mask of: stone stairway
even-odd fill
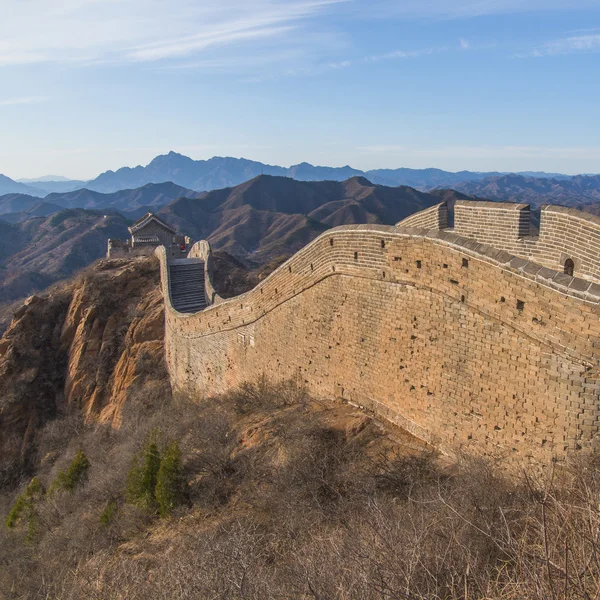
[[[193,313],[203,310],[207,305],[205,293],[204,268],[204,262],[199,259],[176,259],[169,262],[169,276],[170,294],[173,307],[179,312],[184,313]]]

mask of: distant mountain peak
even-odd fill
[[[498,172],[484,173],[465,171],[454,173],[435,168],[419,169],[400,168],[396,169],[378,169],[367,171],[357,170],[348,165],[339,167],[317,166],[305,161],[288,167],[267,164],[244,158],[237,158],[229,156],[215,156],[206,160],[195,160],[170,149],[168,153],[157,156],[146,166],[124,167],[116,172],[108,171],[100,175],[88,185],[90,189],[103,192],[115,192],[119,190],[138,188],[149,183],[172,182],[185,188],[200,191],[235,187],[260,175],[285,176],[301,181],[345,181],[354,176],[365,177],[371,184],[395,187],[403,185],[426,191],[442,186],[448,188],[467,181],[478,181],[493,175],[502,175]]]
[[[363,176],[353,176],[347,180],[347,183],[353,182],[354,183],[360,184],[362,186],[369,187],[373,187],[374,185],[370,180]]]

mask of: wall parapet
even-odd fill
[[[406,218],[398,224],[404,227],[413,227],[425,229],[443,229],[448,228],[449,218],[449,214],[447,202],[444,202],[418,212]]]
[[[213,271],[212,252],[210,244],[207,240],[201,240],[193,245],[188,255],[188,258],[197,258],[203,260],[204,264],[205,284],[205,291],[207,303],[209,305],[216,304],[222,302],[223,300],[217,293],[214,288],[212,281]]]
[[[599,429],[600,284],[568,275],[450,231],[399,226],[355,225],[330,229],[298,252],[250,292],[215,304],[198,313],[182,315],[173,310],[166,291],[166,358],[174,388],[202,395],[216,394],[263,373],[279,379],[300,375],[316,396],[341,398],[373,409],[412,432],[448,450],[463,448],[537,459],[563,455],[566,451],[591,445]],[[163,280],[168,274],[165,255],[161,260]],[[197,257],[207,257],[210,249],[204,246]]]
[[[585,279],[600,281],[600,217],[571,208],[554,205],[543,205],[540,214],[539,233],[532,224],[532,213],[529,205],[503,202],[460,200],[455,203],[453,231],[460,236],[473,239],[519,257],[562,272],[569,272],[568,263],[571,262],[575,273]],[[427,229],[445,229],[429,217],[429,208],[398,223],[401,228],[422,222]]]

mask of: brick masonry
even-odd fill
[[[167,257],[164,248],[158,248],[166,300],[166,357],[174,390],[203,396],[219,393],[264,374],[277,379],[300,377],[316,397],[341,398],[368,408],[449,452],[461,450],[536,461],[565,456],[568,451],[590,447],[599,429],[600,286],[591,279],[575,278],[492,247],[451,230],[413,228],[405,226],[360,225],[339,227],[322,234],[247,294],[224,301],[214,294],[214,304],[198,314],[184,315],[174,311],[168,300]],[[522,227],[518,209],[512,209],[506,226],[481,213],[503,232]],[[205,259],[211,253],[207,243],[192,250]],[[582,218],[570,213],[559,213],[559,221]],[[548,250],[548,258],[560,250]],[[454,219],[460,221],[460,209]]]
[[[600,279],[600,218],[569,208],[551,205],[544,206],[541,210],[539,232],[535,231],[531,223],[531,213],[529,205],[498,202],[457,201],[455,207],[454,220],[454,232],[461,235],[509,252],[515,255],[561,271],[567,259],[574,260],[576,273],[585,278]],[[398,224],[403,226],[411,225],[410,220],[418,214]],[[443,229],[432,224],[429,228]]]

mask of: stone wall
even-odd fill
[[[473,201],[456,201],[454,209],[454,231],[459,235],[476,239],[481,242],[498,248],[516,253],[521,250],[521,239],[530,235],[530,217],[531,213],[529,205],[501,202]]]
[[[600,279],[600,218],[574,209],[550,205],[541,208],[539,233],[531,226],[531,211],[529,205],[504,202],[470,201],[457,201],[454,208],[454,232],[461,236],[474,239],[481,243],[503,250],[527,260],[533,260],[542,265],[557,270],[564,271],[565,262],[570,259],[575,263],[575,274],[587,279]],[[433,207],[409,217],[397,225],[405,227],[418,227],[441,230],[447,227],[443,219],[436,220]]]
[[[448,207],[445,201],[442,203],[420,211],[408,217],[401,222],[404,227],[413,227],[425,229],[444,229],[448,227]]]
[[[569,258],[575,262],[575,272],[584,277],[596,280],[600,279],[600,218],[574,209],[557,206],[544,206],[541,211],[541,219],[539,239],[534,249],[533,258],[550,266],[554,265],[558,268],[563,268],[565,261]]]
[[[159,249],[166,302],[166,357],[174,389],[202,396],[223,392],[240,383],[264,374],[277,379],[300,377],[316,397],[341,398],[368,408],[452,453],[460,449],[521,459],[544,460],[591,445],[600,425],[599,399],[600,285],[571,277],[447,231],[365,225],[336,228],[322,235],[290,259],[250,293],[212,305],[201,313],[185,316],[173,310],[168,301],[167,260],[164,248]]]
[[[124,242],[120,239],[108,239],[108,247],[106,257],[108,259],[131,258],[146,256],[150,256],[155,253],[157,244],[145,244],[137,245],[132,247],[128,241]],[[186,243],[184,251],[179,244],[170,244],[166,249],[167,256],[171,259],[181,258],[185,258],[192,247],[192,243]]]
[[[143,256],[151,256],[154,252],[156,246],[145,246],[133,248],[129,245],[124,243],[120,240],[108,239],[108,247],[106,259],[133,258]]]
[[[212,261],[212,254],[210,245],[208,241],[203,240],[193,245],[188,255],[188,258],[198,258],[204,262],[205,288],[205,296],[208,304],[210,305],[222,302],[223,300],[216,292],[213,286],[212,281],[213,266]]]

